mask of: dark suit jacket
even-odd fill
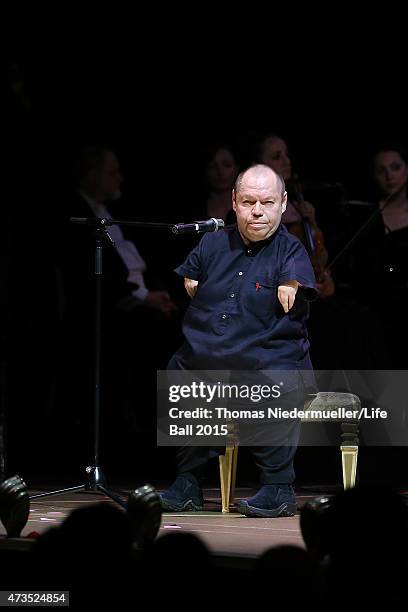
[[[62,238],[57,247],[61,272],[62,288],[66,312],[68,316],[83,317],[89,317],[94,307],[96,275],[94,271],[95,267],[95,239],[92,227],[68,223],[70,217],[93,217],[94,213],[87,203],[79,194],[75,193],[65,203],[61,218],[61,230],[59,234]],[[113,245],[107,241],[103,251],[102,263],[103,279],[103,311],[108,314],[115,310],[119,300],[129,295],[136,286],[127,282],[128,270]]]

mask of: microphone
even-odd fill
[[[210,218],[211,219],[200,221],[196,221],[192,223],[187,224],[181,223],[172,226],[172,232],[177,235],[192,233],[197,233],[199,234],[207,232],[215,232],[220,230],[225,227],[225,222],[221,219]]]

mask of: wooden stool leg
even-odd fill
[[[221,489],[222,511],[224,513],[229,513],[230,509],[230,505],[232,501],[235,487],[238,450],[238,446],[226,446],[225,455],[220,455],[219,458],[220,473]]]
[[[348,446],[342,445],[341,448],[342,458],[343,480],[344,489],[346,490],[355,487],[358,453],[358,446]]]
[[[232,459],[232,463],[231,468],[232,472],[231,479],[230,500],[230,504],[232,504],[234,500],[235,491],[236,479],[237,470],[238,452],[238,446],[234,446],[233,450]]]

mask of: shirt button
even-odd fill
[[[229,296],[232,298],[236,297],[235,296],[235,293],[233,293]]]
[[[243,274],[243,273],[241,270],[238,274],[240,275],[238,276],[242,276]]]
[[[247,251],[248,254],[251,254],[252,252],[251,248],[250,250],[249,248]]]
[[[226,319],[227,317],[226,313],[225,315],[224,313],[222,316],[222,319]]]

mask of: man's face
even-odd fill
[[[272,136],[265,140],[262,146],[261,159],[260,161],[274,170],[283,177],[285,181],[290,178],[292,173],[291,160],[289,156],[288,148],[284,140],[280,138]]]
[[[270,237],[278,228],[282,215],[286,208],[287,197],[285,192],[282,197],[282,185],[278,177],[271,169],[264,166],[256,166],[245,173],[237,192],[233,192],[233,208],[236,213],[238,228],[243,239],[246,243],[264,240]]]
[[[106,151],[103,161],[98,168],[94,170],[92,178],[93,181],[102,201],[109,200],[114,200],[121,196],[121,185],[123,181],[118,160],[112,152]]]

